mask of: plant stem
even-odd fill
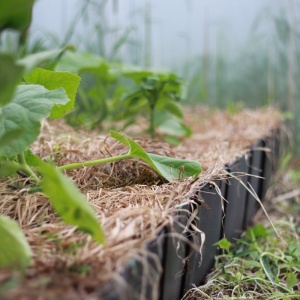
[[[113,162],[132,157],[129,153],[121,155],[102,159],[86,161],[84,162],[73,163],[71,164],[65,165],[58,167],[58,169],[63,170],[70,170],[78,168],[86,167],[96,165],[108,163]]]
[[[18,154],[17,157],[19,163],[20,169],[21,170],[27,175],[33,179],[37,184],[38,182],[39,184],[40,180],[33,171],[28,165],[26,162],[24,155],[24,153],[20,154]]]
[[[156,135],[154,121],[154,104],[152,108],[152,105],[150,105],[150,130],[151,138],[154,139]]]

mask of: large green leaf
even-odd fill
[[[180,159],[169,157],[148,153],[148,155],[154,164],[156,168],[166,179],[169,178],[172,180],[177,179],[182,179],[190,177],[197,177],[201,171],[201,167],[199,163],[193,160]]]
[[[67,95],[70,100],[63,108],[59,107],[54,107],[51,113],[50,118],[58,118],[63,116],[74,107],[74,103],[78,86],[80,82],[80,77],[74,74],[67,72],[56,72],[38,68],[34,69],[29,75],[25,76],[25,80],[29,83],[42,85],[49,90],[55,90],[61,87],[65,90]]]
[[[43,51],[29,55],[17,61],[17,64],[22,66],[25,68],[24,73],[28,73],[32,71],[34,68],[46,63],[50,63],[51,60],[56,58],[60,56],[65,50],[66,49],[52,49],[54,50],[49,50]]]
[[[64,107],[69,101],[65,91],[61,88],[56,90],[50,91],[39,85],[22,85],[17,88],[13,100],[1,109],[0,110],[0,141],[4,137],[8,139],[17,132],[19,138],[11,140],[6,146],[0,148],[0,156],[6,156],[10,157],[23,152],[28,147],[35,141],[39,134],[40,130],[40,121],[45,118],[50,116],[52,109],[56,106],[58,107],[54,109],[65,111]]]
[[[27,28],[31,22],[32,10],[33,5],[36,0],[2,0],[0,3],[0,31],[6,28],[10,28],[19,30],[23,30]]]
[[[0,107],[1,107],[8,103],[11,99],[14,93],[16,87],[19,82],[21,82],[23,67],[16,65],[16,64],[13,58],[9,55],[0,53],[0,67],[1,65],[0,72]]]
[[[104,235],[94,211],[72,181],[61,173],[57,168],[45,163],[39,168],[39,172],[43,175],[42,184],[43,191],[49,198],[51,203],[59,215],[66,223],[77,226],[79,230],[89,233],[94,239],[100,243],[104,243]]]
[[[77,74],[84,70],[89,69],[94,69],[100,67],[104,62],[104,61],[101,57],[88,53],[84,53],[67,51],[62,57],[56,65],[55,70],[56,71],[65,71]]]
[[[32,252],[22,231],[17,224],[18,223],[6,216],[0,216],[0,235],[1,239],[0,248],[0,268],[23,268],[29,265],[31,261]]]
[[[128,146],[129,150],[128,154],[133,157],[141,159],[151,166],[155,171],[163,177],[170,182],[176,179],[181,179],[189,177],[196,177],[200,174],[201,170],[201,166],[197,161],[181,159],[174,158],[157,155],[148,153],[139,145],[131,139],[126,135],[110,130],[111,136],[125,145]]]

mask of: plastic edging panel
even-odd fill
[[[231,242],[232,242],[239,237],[243,230],[244,224],[244,214],[246,206],[246,197],[247,191],[245,187],[247,184],[247,179],[248,167],[249,163],[244,156],[243,156],[232,165],[229,168],[232,177],[228,179],[228,187],[225,204],[225,212],[224,233],[226,238]]]
[[[121,273],[119,278],[111,281],[98,293],[100,299],[107,300],[144,300],[149,299],[154,300],[158,300],[161,292],[161,288],[162,264],[164,248],[164,231],[162,231],[155,240],[145,245],[145,250],[138,259],[130,259],[127,265]]]
[[[215,184],[206,184],[200,187],[196,193],[194,202],[197,202],[197,198],[201,199],[202,203],[200,202],[197,208],[198,209],[197,218],[195,224],[200,231],[204,234],[204,241],[201,237],[201,233],[195,233],[191,240],[199,249],[195,250],[190,245],[189,248],[190,252],[189,267],[187,270],[185,286],[184,290],[185,292],[194,286],[198,286],[203,282],[205,277],[214,264],[214,258],[217,253],[217,247],[213,245],[222,238],[222,228],[223,200],[222,198],[225,194],[226,184],[222,181],[216,181]],[[200,255],[199,250],[202,245],[202,250]]]
[[[276,172],[278,168],[280,157],[281,155],[280,150],[280,146],[281,138],[280,140],[281,132],[280,128],[277,128],[274,132],[274,137],[273,154],[273,172]]]
[[[262,171],[263,156],[263,152],[261,148],[263,147],[263,142],[259,141],[253,148],[250,153],[249,166],[248,170],[249,174],[248,179],[248,188],[253,190],[254,196],[253,194],[248,191],[246,197],[246,206],[244,220],[244,229],[247,229],[251,222],[251,220],[259,207],[259,203],[254,195],[256,195],[261,200],[262,193],[263,169]]]
[[[271,145],[272,137],[270,137],[264,141],[264,146],[266,149],[267,150],[263,151],[263,160],[262,165],[263,175],[262,173],[263,178],[262,185],[261,200],[263,201],[270,183],[272,173],[273,169],[273,164],[272,160],[273,156]]]
[[[186,257],[186,250],[187,246],[185,238],[185,230],[189,217],[189,208],[186,204],[174,217],[175,220],[173,229],[172,230],[169,224],[166,229],[164,253],[163,258],[163,271],[161,285],[161,291],[160,300],[167,300],[171,299],[173,300],[180,299],[181,292],[184,276],[184,260]]]

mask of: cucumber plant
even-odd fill
[[[103,231],[93,210],[86,201],[84,196],[70,179],[63,174],[64,170],[90,166],[135,157],[143,160],[168,181],[181,178],[198,176],[201,170],[200,164],[196,161],[176,159],[147,153],[143,148],[123,133],[111,131],[111,136],[120,142],[128,146],[129,150],[127,154],[96,160],[81,162],[58,167],[50,163],[46,163],[40,158],[34,155],[29,149],[32,143],[38,138],[41,127],[41,121],[46,118],[56,119],[64,116],[73,108],[80,79],[76,74],[55,70],[55,64],[58,58],[64,54],[65,49],[59,49],[34,54],[18,60],[7,54],[0,53],[0,63],[1,67],[0,74],[0,177],[11,176],[20,171],[28,177],[32,185],[31,192],[42,191],[48,198],[59,215],[66,223],[77,226],[78,229],[90,234],[94,240],[103,244],[105,240]],[[14,264],[19,255],[19,262],[26,265],[30,262],[30,253],[28,244],[15,223],[11,226],[11,230],[7,230],[10,221],[1,217],[0,222],[0,231],[5,238],[0,247],[0,267]],[[3,22],[3,3],[0,3],[0,24],[12,24],[8,21]],[[18,246],[23,250],[15,251],[13,255],[2,249],[10,249]],[[55,71],[37,68],[42,64]],[[24,10],[24,15],[29,12]]]

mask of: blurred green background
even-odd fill
[[[206,105],[235,111],[242,107],[254,108],[269,105],[274,105],[283,111],[294,136],[293,150],[298,154],[300,150],[300,137],[298,133],[300,129],[299,75],[300,43],[300,1],[292,0],[225,0],[163,0],[84,0],[78,1],[62,0],[51,1],[41,0],[36,2],[33,13],[33,21],[23,48],[17,50],[14,34],[9,31],[1,36],[1,49],[8,52],[19,51],[16,55],[20,56],[42,50],[60,47],[70,44],[80,51],[87,51],[103,58],[108,67],[103,67],[101,72],[93,80],[97,82],[102,101],[98,105],[91,108],[92,111],[101,110],[98,120],[105,120],[105,114],[114,113],[120,118],[117,111],[113,113],[110,107],[117,107],[116,98],[121,96],[124,79],[119,80],[106,72],[113,64],[120,63],[161,70],[167,69],[176,72],[184,81],[184,96],[183,103],[191,105]],[[83,85],[89,85],[92,79],[88,73],[83,79]],[[106,98],[115,98],[111,103],[106,103]],[[84,109],[84,104],[80,105],[80,100],[77,108]],[[81,117],[77,113],[78,123]]]

